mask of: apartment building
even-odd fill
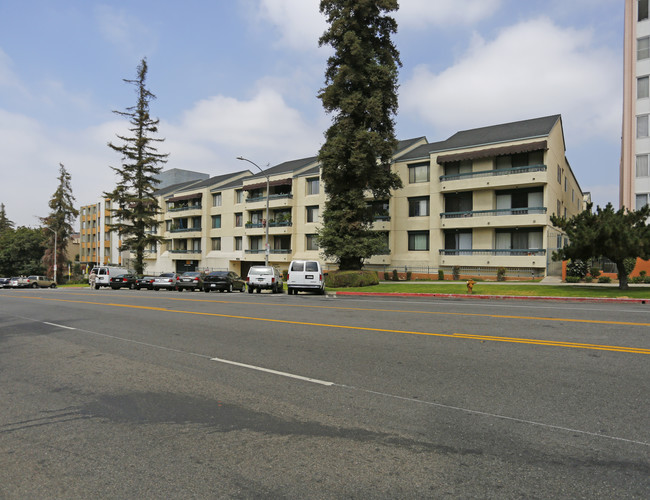
[[[86,272],[95,265],[117,264],[122,265],[129,255],[119,251],[120,241],[118,233],[110,229],[112,207],[110,199],[102,199],[94,204],[80,207],[80,240],[79,255],[82,271]]]
[[[622,145],[619,184],[619,205],[632,209],[639,209],[650,201],[650,33],[649,0],[625,0],[624,62],[623,122],[622,131]]]
[[[465,274],[494,275],[498,267],[505,267],[509,275],[529,276],[560,275],[561,265],[552,261],[552,251],[564,245],[564,236],[549,223],[552,214],[570,217],[584,209],[584,195],[566,158],[561,116],[544,117],[458,132],[445,141],[429,143],[425,137],[401,141],[395,151],[392,167],[402,179],[403,187],[386,200],[367,200],[376,214],[374,228],[385,236],[386,251],[366,261],[366,267],[379,270],[401,269],[424,273],[449,272],[457,265]],[[162,210],[158,229],[165,242],[147,253],[147,272],[228,269],[245,275],[250,266],[264,263],[267,254],[270,263],[284,270],[294,258],[320,258],[317,235],[325,199],[318,160],[315,156],[285,162],[255,174],[248,170],[166,187],[156,193]]]

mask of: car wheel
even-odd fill
[[[248,293],[253,293],[253,288],[250,286],[248,286]]]
[[[261,287],[257,287],[259,288],[256,288],[256,293],[261,293]]]
[[[156,287],[153,287],[154,292],[155,291],[156,291],[160,290]]]
[[[95,289],[98,290],[100,289],[100,286],[99,285],[95,285]]]
[[[119,289],[119,287],[111,286],[111,289],[115,290]]]
[[[325,295],[325,287],[324,287],[320,289],[319,290],[319,295]]]
[[[209,293],[210,290],[209,287],[205,286],[204,288],[204,292],[207,293]]]
[[[273,294],[277,294],[278,292],[277,286],[275,284],[272,288],[272,292]]]
[[[30,286],[33,288],[37,288],[38,286],[38,284],[36,283],[34,283]]]
[[[228,289],[228,293],[232,293],[233,291],[233,287],[232,283],[230,283]]]
[[[181,292],[185,289],[182,288],[178,288],[177,291]]]
[[[52,283],[50,287],[51,288],[56,288],[57,286],[57,284],[56,283]]]
[[[130,284],[129,287],[129,289],[134,290],[132,289],[136,289],[135,288],[134,284]]]

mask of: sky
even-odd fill
[[[170,154],[165,169],[180,168],[216,175],[243,170],[252,166],[235,158],[244,156],[263,168],[317,154],[330,120],[316,94],[325,85],[324,74],[331,48],[317,44],[327,25],[319,10],[319,0],[159,0],[0,0],[0,202],[15,225],[37,227],[49,211],[48,202],[57,188],[60,163],[68,170],[77,206],[93,204],[118,181],[112,167],[120,166],[120,156],[106,145],[127,131],[128,124],[116,113],[136,104],[135,88],[122,80],[136,79],[138,63],[146,56],[148,67],[147,88],[157,96],[150,106],[151,116],[160,120],[158,152]],[[400,54],[399,111],[395,119],[397,139],[426,136],[429,142],[443,141],[457,131],[556,114],[562,115],[568,160],[583,191],[589,191],[596,206],[612,202],[617,208],[622,106],[624,1],[615,0],[400,0],[397,13],[398,31],[393,40]]]

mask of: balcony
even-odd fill
[[[461,255],[468,256],[482,255],[486,256],[542,256],[546,255],[546,249],[440,249],[439,251],[440,255],[457,256]]]
[[[199,248],[198,250],[194,249],[175,249],[173,250],[169,250],[170,253],[175,254],[201,254],[202,251]]]
[[[471,217],[499,216],[516,215],[541,214],[546,214],[548,208],[544,207],[524,207],[520,208],[501,209],[487,210],[472,211],[450,212],[446,212],[440,213],[440,217],[444,219]]]
[[[195,232],[199,232],[203,229],[200,227],[194,227],[192,228],[173,228],[169,231],[172,233],[178,233]]]
[[[193,205],[177,207],[169,209],[168,208],[168,212],[180,212],[192,210],[199,210],[203,209],[201,204],[196,204],[198,205]]]
[[[472,190],[490,188],[506,187],[515,184],[522,186],[543,184],[547,182],[546,175],[547,169],[547,165],[530,165],[532,166],[517,167],[506,169],[496,169],[457,174],[443,175],[439,177],[442,191],[450,191],[457,190],[462,187],[462,190]]]

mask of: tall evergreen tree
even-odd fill
[[[365,197],[369,191],[375,200],[387,200],[391,191],[402,186],[401,179],[390,169],[391,159],[397,142],[394,131],[394,117],[398,107],[397,90],[398,68],[401,64],[398,51],[390,39],[397,30],[397,22],[386,13],[398,10],[398,0],[320,0],[320,12],[326,15],[329,27],[319,40],[319,44],[332,46],[335,52],[328,61],[325,77],[327,86],[319,92],[325,111],[333,115],[332,125],[325,133],[326,140],[319,153],[327,199],[322,216],[323,225],[319,233],[319,245],[326,257],[335,257],[341,269],[361,269],[364,260],[379,252],[385,244],[381,234],[372,230],[373,216]]]
[[[128,108],[124,111],[113,112],[129,119],[131,136],[116,135],[122,143],[117,145],[109,142],[109,147],[122,155],[122,164],[121,168],[111,167],[118,174],[119,180],[114,190],[104,194],[111,199],[117,207],[113,207],[112,212],[114,219],[110,227],[118,230],[122,243],[120,250],[129,250],[135,254],[134,271],[139,274],[144,273],[144,251],[147,246],[161,241],[163,237],[150,233],[150,229],[158,224],[156,217],[160,210],[157,200],[154,196],[155,186],[160,182],[156,177],[161,171],[168,155],[159,153],[154,144],[165,140],[154,136],[158,131],[159,120],[151,118],[148,104],[156,97],[145,85],[148,68],[146,59],[142,59],[137,69],[137,80],[123,80],[135,86],[138,98],[136,105]]]
[[[6,212],[4,203],[0,203],[0,234],[6,231],[14,228],[14,222],[8,219]]]
[[[646,205],[637,211],[629,211],[624,208],[615,211],[611,203],[608,203],[604,209],[597,207],[596,211],[592,213],[591,204],[582,212],[568,219],[563,217],[551,216],[551,222],[557,227],[565,231],[569,239],[568,245],[554,253],[554,260],[575,259],[587,260],[591,258],[606,257],[616,264],[619,278],[619,289],[628,289],[627,271],[625,267],[625,260],[639,258],[646,259],[650,258],[650,226],[646,225],[646,221],[650,215],[650,207]]]
[[[67,259],[68,242],[74,230],[72,226],[79,215],[79,211],[74,206],[75,198],[72,194],[71,178],[63,163],[59,163],[59,184],[47,205],[50,207],[50,214],[46,217],[42,217],[41,222],[50,230],[45,230],[49,243],[43,257],[43,264],[47,270],[47,276],[54,276],[54,248],[56,240],[56,260],[57,266],[56,281],[60,283],[64,265]]]

